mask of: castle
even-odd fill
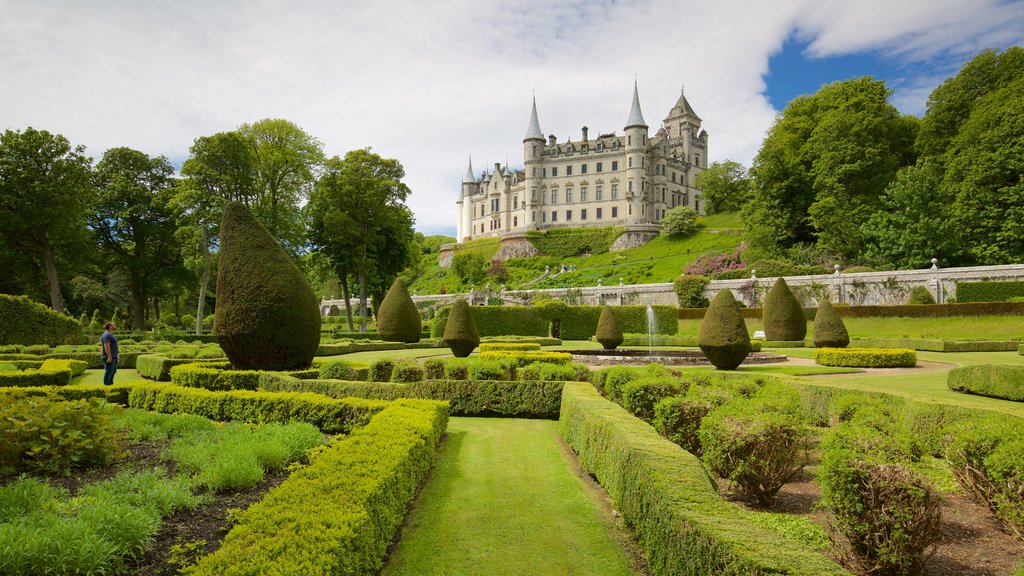
[[[622,134],[604,133],[591,140],[584,125],[581,140],[559,144],[554,135],[545,138],[540,128],[535,97],[527,132],[524,141],[524,170],[511,170],[496,163],[493,172],[485,170],[480,178],[474,176],[471,159],[458,201],[457,242],[532,230],[594,226],[625,226],[656,227],[669,208],[686,205],[703,214],[704,210],[695,179],[707,167],[708,135],[701,127],[701,121],[682,93],[653,138],[642,115],[637,88],[635,84],[632,105]]]

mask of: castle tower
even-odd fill
[[[536,223],[537,214],[542,198],[541,185],[543,180],[544,166],[543,155],[545,139],[539,125],[536,103],[536,99],[534,96],[531,115],[527,132],[523,141],[524,151],[525,177],[525,190],[523,200],[524,211],[523,228],[527,228]]]
[[[664,121],[664,125],[668,132],[670,149],[677,156],[688,166],[702,168],[706,166],[706,154],[702,154],[707,147],[695,147],[693,143],[701,141],[697,138],[701,125],[701,120],[696,114],[686,98],[683,90],[681,90],[680,96]],[[691,169],[687,184],[693,186],[693,172]]]
[[[625,151],[626,175],[627,223],[639,223],[649,221],[650,215],[646,213],[649,182],[647,177],[648,127],[642,115],[636,82],[634,85],[634,94],[630,112],[625,125],[626,144]]]
[[[472,232],[472,203],[471,196],[476,192],[476,180],[473,173],[471,156],[470,158],[467,171],[462,184],[460,198],[457,204],[458,219],[457,224],[457,242],[464,242],[466,237],[471,236]]]

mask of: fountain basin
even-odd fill
[[[712,366],[700,350],[567,350],[574,356],[572,361],[593,366],[624,365],[634,366],[655,363],[677,366]],[[777,363],[788,361],[787,355],[767,352],[751,352],[740,365],[753,365]]]

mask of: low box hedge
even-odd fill
[[[212,575],[303,574],[377,574],[383,564],[388,547],[398,530],[419,486],[431,468],[439,441],[447,425],[448,413],[445,404],[418,400],[399,400],[376,415],[365,427],[334,443],[242,514],[217,551],[201,559],[188,573],[198,576]]]
[[[788,341],[782,340],[774,341],[770,340],[765,340],[760,342],[763,348],[800,348],[805,347],[807,341],[801,340]]]
[[[646,334],[624,334],[623,341],[619,346],[626,347],[663,346],[694,347],[698,347],[697,336],[682,336],[656,335],[650,336]],[[595,339],[592,336],[591,340]]]
[[[60,313],[42,304],[33,301],[26,296],[19,296],[0,294],[0,345],[17,344],[25,345],[38,344],[54,345],[79,343],[83,341],[82,331],[83,327],[77,319]]]
[[[565,340],[588,340],[595,334],[601,310],[601,306],[569,306],[563,305],[552,307],[542,304],[535,306],[471,306],[470,310],[475,324],[481,337],[515,335],[544,337],[549,336],[552,317],[558,317],[560,329],[560,339]],[[623,332],[647,333],[647,306],[612,306],[611,308]],[[657,305],[652,307],[658,332],[671,335],[678,331],[677,308],[673,306]],[[447,307],[441,309],[431,322],[431,337],[440,338],[443,334],[449,311]]]
[[[505,336],[489,336],[481,337],[481,343],[533,343],[538,344],[543,347],[548,346],[559,346],[563,343],[560,338],[532,336],[503,335]]]
[[[479,346],[480,352],[491,351],[511,351],[515,352],[532,351],[540,351],[542,346],[538,343],[526,342],[509,343],[489,342],[482,342]]]
[[[840,317],[868,318],[879,317],[916,317],[920,318],[941,317],[970,317],[992,315],[1024,315],[1024,302],[975,302],[968,303],[931,304],[925,305],[891,305],[857,306],[837,305],[835,308]],[[678,313],[679,319],[703,319],[707,308],[679,308]],[[761,318],[763,308],[742,308],[741,312],[744,318]],[[804,308],[808,321],[813,320],[817,310],[816,308]]]
[[[52,386],[65,386],[69,384],[77,369],[80,375],[84,370],[84,363],[69,360],[43,359],[38,368],[29,368],[24,370],[4,372],[0,372],[0,387],[29,387]]]
[[[412,343],[370,341],[358,341],[334,343],[323,343],[319,345],[316,356],[329,356],[346,354],[355,352],[382,351],[417,349],[446,348],[442,339],[424,339],[419,342]]]
[[[1004,302],[1014,298],[1024,297],[1024,281],[983,281],[981,282],[956,282],[956,300],[961,303],[982,302]]]
[[[44,355],[42,358],[72,360],[85,361],[90,369],[104,369],[104,365],[98,345],[95,351],[83,352],[55,352]],[[136,362],[137,358],[143,352],[120,352],[118,358],[118,367],[132,369],[136,368]]]
[[[1007,341],[971,341],[936,339],[912,338],[875,338],[873,339],[859,339],[851,340],[851,346],[867,348],[903,348],[921,351],[950,352],[1014,351],[1021,345],[1017,340]]]
[[[903,349],[852,348],[820,348],[815,350],[815,361],[820,365],[838,367],[888,368],[897,367],[916,367],[917,357],[915,350]]]
[[[1020,344],[1019,345],[1017,351],[1019,355],[1024,355],[1024,343]]]
[[[274,373],[263,373],[260,380],[260,391],[269,391],[311,392],[337,398],[362,398],[391,401],[400,398],[415,398],[436,400],[449,402],[452,416],[496,416],[503,417],[557,419],[560,407],[563,382],[452,380],[430,380],[412,383],[384,383],[331,380],[301,380]]]
[[[974,365],[954,368],[950,370],[947,376],[947,385],[949,389],[959,392],[1016,401],[1024,401],[1024,366],[1008,365]]]
[[[572,354],[565,352],[537,351],[506,351],[484,351],[480,352],[478,357],[480,361],[513,361],[520,367],[537,362],[565,365],[572,363]]]
[[[567,383],[563,395],[560,429],[568,444],[578,453],[581,466],[594,475],[611,496],[646,553],[651,571],[657,576],[669,576],[801,574],[810,576],[849,574],[836,564],[782,535],[759,528],[743,517],[739,508],[721,499],[717,488],[696,457],[659,435],[655,430],[614,403],[599,396],[590,384]]]
[[[141,354],[136,360],[136,370],[139,375],[146,379],[166,382],[171,381],[171,369],[176,366],[187,364],[201,363],[201,360],[180,358],[171,358],[158,354]]]

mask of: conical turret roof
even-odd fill
[[[683,90],[681,90],[680,96],[670,112],[668,118],[673,118],[679,116],[690,116],[699,121],[701,120],[691,106],[686,98]]]
[[[536,99],[534,96],[533,100],[532,111],[529,126],[524,141],[538,139],[542,141],[544,140],[544,135],[540,128],[539,123],[536,104]]]
[[[467,172],[464,178],[463,183],[474,183],[476,180],[473,172],[472,165],[471,157],[470,156]]]
[[[628,129],[635,126],[648,127],[642,115],[639,99],[637,85],[635,81],[634,86],[634,94],[630,112],[624,129]]]

